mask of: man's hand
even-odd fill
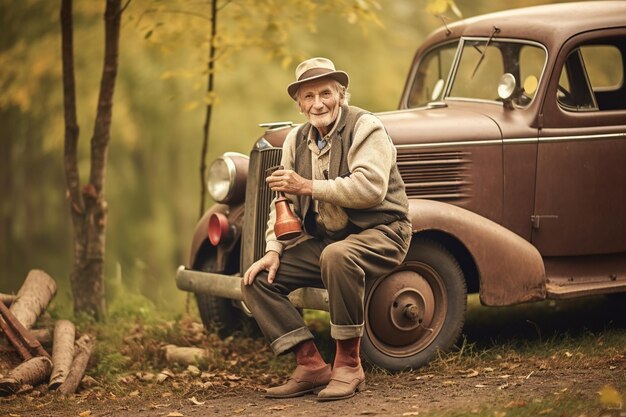
[[[269,176],[266,179],[267,184],[272,190],[294,195],[312,195],[312,180],[305,179],[292,170],[276,170]]]
[[[243,281],[245,285],[251,285],[256,277],[258,273],[264,270],[268,271],[268,282],[273,283],[276,273],[280,263],[280,258],[278,253],[273,251],[268,251],[263,257],[252,264],[244,274]]]

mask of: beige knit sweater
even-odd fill
[[[323,171],[328,169],[329,158],[325,148],[319,151],[313,137],[309,137],[309,147],[312,152],[313,182],[312,199],[316,202],[318,215],[317,221],[322,223],[327,230],[337,231],[347,225],[348,220],[343,208],[368,208],[380,204],[386,196],[390,170],[396,159],[396,150],[380,120],[372,114],[364,114],[356,122],[353,139],[347,158],[351,175],[329,180],[322,177]],[[274,251],[281,254],[285,246],[295,243],[294,241],[284,242],[277,240],[274,231],[276,216],[274,203],[272,201],[266,236],[266,251]],[[294,170],[294,163],[298,125],[288,135],[283,145],[281,164],[288,170]],[[301,211],[297,199],[287,194],[295,214],[301,217]],[[332,153],[332,143],[328,143],[329,148]],[[326,137],[332,137],[332,131]],[[338,120],[342,117],[339,113]]]

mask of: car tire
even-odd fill
[[[240,309],[235,307],[232,300],[208,294],[195,293],[196,301],[202,323],[207,331],[218,331],[218,334],[222,337],[228,336],[242,327],[243,314]],[[200,270],[205,271],[215,271],[211,267],[211,260],[206,260],[200,265]]]
[[[467,289],[464,275],[457,261],[451,253],[438,243],[427,239],[414,237],[404,262],[390,274],[384,277],[366,282],[365,303],[365,326],[362,348],[365,359],[375,365],[390,371],[398,371],[418,368],[425,365],[440,351],[447,351],[454,345],[460,335],[465,319],[467,304]]]

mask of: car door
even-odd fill
[[[589,32],[572,38],[563,46],[556,61],[544,102],[537,158],[536,195],[534,204],[532,242],[544,256],[561,256],[626,252],[626,84],[624,80],[626,56],[626,28]]]

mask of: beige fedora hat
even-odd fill
[[[320,57],[315,57],[301,62],[297,67],[295,73],[296,81],[290,84],[287,89],[288,95],[294,99],[299,88],[302,83],[325,77],[331,77],[347,88],[349,83],[349,78],[346,72],[336,70],[332,61],[326,58]]]

